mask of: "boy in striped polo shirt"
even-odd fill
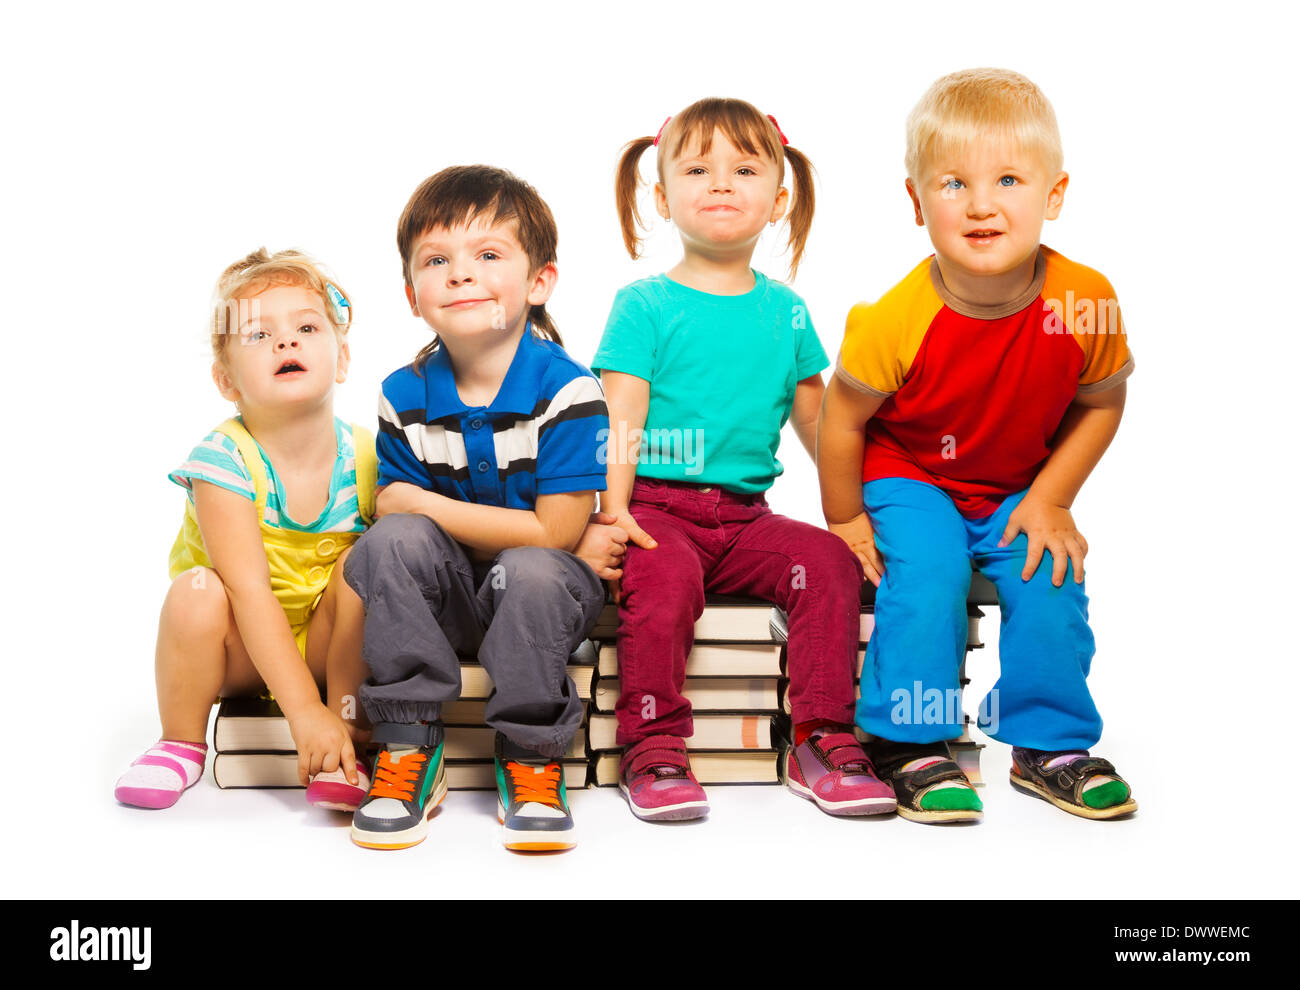
[[[413,361],[384,380],[380,397],[378,522],[357,542],[344,574],[366,607],[363,655],[371,672],[359,694],[381,745],[370,794],[354,815],[352,839],[365,847],[400,848],[420,842],[427,832],[427,818],[446,792],[440,706],[461,694],[459,657],[476,655],[494,681],[485,721],[497,731],[496,772],[505,846],[520,850],[566,849],[576,844],[560,764],[582,719],[582,704],[565,668],[570,654],[595,621],[604,602],[604,587],[591,567],[573,555],[606,477],[597,455],[609,416],[595,376],[565,353],[544,306],[556,279],[556,232],[551,213],[532,187],[502,170],[476,166],[443,170],[415,191],[400,220],[398,237],[409,304],[438,336]]]

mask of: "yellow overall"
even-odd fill
[[[305,654],[308,621],[322,597],[337,559],[362,534],[349,532],[314,533],[280,529],[267,524],[264,520],[268,481],[260,450],[252,437],[240,422],[232,418],[215,428],[236,443],[254,485],[256,510],[270,573],[271,589],[284,610],[301,653]],[[363,427],[353,424],[352,429],[355,453],[357,500],[361,517],[369,525],[374,519],[377,466],[374,435]],[[172,579],[189,569],[212,566],[203,543],[192,501],[187,499],[185,518],[169,558],[169,575]]]

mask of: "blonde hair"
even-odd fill
[[[1022,149],[1039,153],[1050,173],[1060,172],[1063,162],[1063,152],[1059,130],[1052,106],[1040,89],[1029,79],[1011,70],[990,68],[961,70],[936,80],[908,115],[906,126],[907,140],[905,162],[908,177],[918,182],[923,163],[947,157],[972,142],[999,133],[1007,135]]]
[[[790,252],[789,278],[793,280],[804,252],[815,206],[812,166],[807,157],[789,144],[783,144],[783,136],[774,121],[748,102],[738,99],[706,98],[696,102],[668,120],[658,137],[657,174],[662,183],[665,162],[678,156],[683,148],[697,140],[701,153],[709,152],[715,130],[720,130],[734,146],[751,155],[763,155],[777,164],[780,171],[778,183],[784,183],[784,165],[788,159],[793,176],[793,205],[787,216]],[[623,148],[616,172],[615,187],[616,203],[625,246],[632,259],[640,257],[642,241],[637,231],[645,229],[636,201],[640,179],[638,167],[642,154],[656,143],[656,138],[647,136],[628,142]]]
[[[229,338],[240,330],[247,307],[240,308],[238,301],[255,289],[259,292],[273,285],[299,286],[320,295],[326,316],[340,339],[345,337],[351,322],[352,308],[350,297],[308,254],[295,250],[285,250],[270,254],[263,246],[224,269],[215,287],[212,300],[211,343],[214,359],[221,363]]]

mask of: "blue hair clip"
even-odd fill
[[[350,303],[332,283],[326,282],[325,289],[334,312],[334,316],[337,323],[346,326],[350,324]]]

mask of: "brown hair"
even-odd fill
[[[780,167],[779,183],[784,181],[784,163],[788,159],[793,176],[793,205],[786,218],[791,254],[789,277],[793,281],[803,255],[814,212],[815,200],[812,166],[807,157],[791,145],[783,145],[782,136],[775,123],[750,103],[739,99],[707,98],[692,104],[665,123],[658,140],[657,169],[659,180],[663,181],[665,161],[677,157],[683,148],[697,140],[702,153],[708,153],[715,130],[721,130],[732,144],[749,154],[764,155]],[[616,203],[625,246],[633,259],[640,257],[641,241],[637,228],[645,229],[636,202],[636,195],[640,180],[638,166],[643,153],[655,144],[655,138],[646,136],[624,145],[616,172],[615,185]]]
[[[412,195],[399,218],[397,240],[406,286],[412,286],[410,263],[415,242],[430,229],[463,226],[481,217],[495,225],[514,221],[518,239],[529,260],[532,272],[556,262],[558,234],[552,211],[532,186],[506,170],[483,165],[449,167],[424,180]],[[529,317],[535,335],[563,345],[559,332],[543,303],[530,306]],[[412,366],[418,374],[424,362],[439,348],[437,336],[415,356]]]
[[[255,287],[259,290],[273,285],[300,286],[318,294],[324,303],[324,311],[339,338],[345,336],[351,323],[352,309],[350,297],[318,263],[305,253],[290,249],[270,254],[263,246],[224,269],[214,290],[210,331],[214,360],[222,361],[227,343],[232,334],[236,334],[244,321],[237,301]],[[336,305],[327,286],[332,286],[342,304]]]

